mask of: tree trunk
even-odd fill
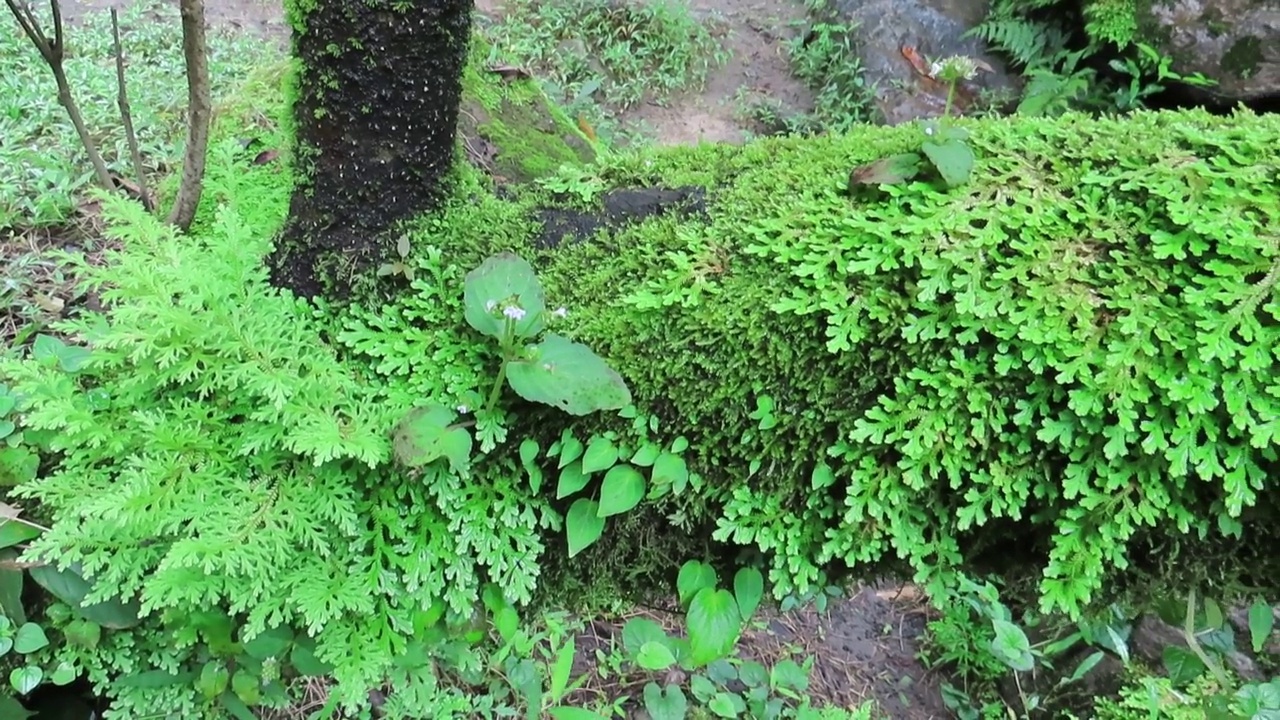
[[[312,4],[296,0],[289,6],[297,73],[293,84],[294,160],[297,179],[286,225],[269,262],[273,284],[305,297],[347,295],[358,280],[373,277],[371,266],[396,246],[388,234],[397,221],[434,209],[446,194],[445,181],[453,160],[463,67],[467,54],[473,0],[321,0]]]

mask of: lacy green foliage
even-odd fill
[[[1086,34],[1095,41],[1113,43],[1116,47],[1125,48],[1137,39],[1138,25],[1136,0],[1090,0],[1083,4]]]
[[[111,312],[64,324],[58,329],[89,342],[94,354],[78,375],[34,361],[3,360],[0,371],[20,398],[18,412],[23,431],[49,431],[57,465],[50,474],[15,490],[50,514],[53,529],[31,544],[30,557],[60,563],[79,562],[100,588],[140,602],[147,621],[139,633],[110,633],[93,649],[66,650],[117,702],[120,716],[182,710],[195,718],[204,704],[184,674],[198,670],[210,638],[189,631],[194,613],[214,607],[228,614],[247,638],[284,624],[314,636],[320,658],[335,662],[334,674],[353,699],[379,683],[392,659],[403,653],[414,607],[443,597],[455,612],[470,613],[481,580],[490,573],[517,601],[527,601],[534,587],[543,526],[552,521],[537,498],[529,496],[515,467],[495,459],[483,486],[438,469],[411,480],[391,465],[390,427],[419,399],[444,398],[451,384],[476,388],[480,351],[473,341],[457,341],[458,324],[451,315],[447,341],[426,344],[451,372],[417,373],[418,383],[397,384],[399,365],[384,363],[385,382],[362,359],[346,365],[320,338],[325,328],[305,305],[266,289],[261,260],[287,203],[288,188],[278,170],[231,161],[227,150],[211,165],[210,198],[227,200],[203,234],[183,239],[124,200],[104,204],[120,247],[103,267],[79,267]],[[402,345],[394,360],[412,365],[433,359]],[[424,276],[434,281],[452,271],[427,259]],[[442,290],[447,307],[431,311],[461,314],[460,298]],[[380,337],[396,344],[413,341],[412,335],[390,331]],[[138,675],[156,668],[165,677]]]
[[[1259,502],[1258,489],[1277,454],[1268,372],[1276,306],[1269,279],[1275,260],[1277,121],[1272,117],[1150,114],[1119,120],[1028,121],[968,124],[978,159],[973,183],[946,193],[916,182],[852,204],[839,190],[849,162],[907,148],[913,129],[881,130],[823,142],[767,141],[728,155],[680,151],[635,161],[610,173],[618,181],[681,183],[711,174],[729,178],[707,223],[656,220],[613,241],[665,259],[666,272],[636,287],[641,268],[603,247],[586,245],[559,250],[543,278],[600,309],[630,300],[632,312],[580,312],[579,334],[616,362],[638,399],[691,438],[691,467],[708,474],[707,511],[719,515],[717,538],[755,545],[775,557],[772,578],[780,588],[807,588],[834,561],[862,567],[895,555],[908,559],[923,580],[938,583],[981,542],[984,525],[1016,526],[1046,552],[1043,606],[1077,611],[1094,596],[1109,571],[1125,569],[1127,542],[1145,525],[1199,534],[1240,531],[1241,511]],[[755,397],[771,396],[779,422],[764,430],[748,416]],[[823,448],[834,476],[812,470]]]
[[[1045,554],[1044,604],[1076,610],[1126,558],[1125,545],[1142,524],[1205,534],[1241,530],[1246,507],[1271,518],[1255,491],[1276,459],[1272,367],[1279,122],[1275,117],[1141,114],[1123,121],[1079,118],[965,123],[976,158],[970,183],[947,191],[918,182],[851,199],[844,184],[850,167],[913,147],[916,128],[861,129],[847,136],[613,156],[598,171],[606,186],[695,184],[716,189],[706,217],[658,216],[588,241],[538,249],[531,214],[548,196],[538,187],[499,201],[473,172],[461,172],[449,207],[407,228],[413,277],[395,303],[314,310],[266,288],[260,262],[287,206],[288,177],[235,156],[235,141],[220,143],[209,168],[214,210],[196,236],[181,238],[121,200],[105,205],[122,246],[104,267],[82,268],[109,311],[61,327],[95,351],[79,374],[33,361],[0,360],[0,376],[18,396],[21,428],[52,433],[53,472],[18,489],[52,518],[52,531],[33,542],[31,556],[81,566],[99,585],[141,603],[143,627],[63,651],[117,698],[120,715],[211,710],[197,684],[216,636],[190,622],[197,611],[224,613],[243,642],[283,626],[314,641],[319,660],[333,664],[340,699],[351,702],[393,676],[408,709],[457,700],[421,671],[441,649],[414,646],[422,607],[445,607],[453,621],[470,619],[487,581],[518,605],[547,590],[626,578],[651,588],[710,536],[764,552],[775,594],[814,592],[832,569],[873,573],[904,560],[936,588],[975,554],[1015,539]],[[405,471],[393,463],[392,428],[416,405],[458,406],[488,388],[501,354],[464,321],[466,273],[503,250],[531,259],[547,296],[568,307],[562,332],[606,358],[630,387],[636,414],[572,416],[537,403],[503,402],[507,435],[466,469],[443,462]],[[662,450],[679,455],[691,477],[686,491],[646,499],[611,521],[611,543],[595,543],[566,564],[563,505],[549,480],[603,437],[653,477]],[[603,493],[608,451],[592,453]],[[563,461],[570,434],[583,447],[575,459]],[[657,447],[651,467],[635,457]],[[522,454],[527,439],[548,451]]]

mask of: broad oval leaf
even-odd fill
[[[75,666],[68,662],[62,661],[49,676],[49,681],[56,686],[64,686],[69,684],[75,680],[79,674]]]
[[[525,312],[514,324],[515,337],[527,339],[535,336],[545,327],[545,294],[532,266],[524,259],[510,252],[503,252],[489,258],[467,275],[464,281],[464,315],[469,325],[483,334],[499,339],[504,336],[508,319],[502,315],[502,306],[507,303],[513,303]]]
[[[115,599],[87,605],[83,604],[86,597],[93,589],[93,585],[82,576],[79,563],[74,563],[62,569],[49,565],[33,567],[29,569],[32,579],[70,607],[83,618],[110,629],[126,629],[136,626],[139,622],[140,605],[136,600],[125,603]]]
[[[509,362],[508,381],[515,392],[527,400],[556,407],[570,414],[579,416],[598,411],[620,409],[631,403],[631,393],[622,377],[586,346],[549,332],[542,341],[531,349],[531,358]]]
[[[582,463],[574,462],[562,468],[557,486],[556,497],[560,499],[571,496],[584,488],[589,483],[589,476],[583,472]]]
[[[397,425],[393,435],[393,447],[397,460],[407,467],[419,467],[433,462],[442,457],[446,458],[457,472],[464,472],[469,465],[472,443],[471,435],[465,428],[452,426],[457,417],[455,410],[438,405],[430,405],[411,410]]]
[[[1182,687],[1190,683],[1202,675],[1207,669],[1202,660],[1192,651],[1183,647],[1170,645],[1165,647],[1162,653],[1162,659],[1169,679],[1177,687]]]
[[[42,531],[38,528],[21,521],[4,517],[4,513],[0,510],[0,548],[8,548],[38,537]]]
[[[1251,638],[1252,649],[1256,653],[1261,653],[1270,637],[1274,627],[1274,614],[1271,604],[1257,600],[1248,610],[1248,626]]]
[[[676,487],[677,492],[683,490],[688,478],[688,470],[686,461],[679,455],[665,452],[658,456],[653,466],[651,475],[652,481],[655,485],[669,484]]]
[[[665,644],[669,641],[669,637],[659,624],[649,618],[637,617],[629,620],[624,624],[622,632],[623,647],[631,655],[637,655],[642,647],[648,642],[657,642]]]
[[[707,587],[699,591],[692,599],[687,616],[689,641],[691,648],[690,661],[694,667],[700,667],[730,654],[739,639],[742,623],[737,603],[728,591]]]
[[[643,499],[646,487],[645,479],[637,469],[630,465],[625,464],[615,466],[607,472],[601,484],[598,514],[602,518],[627,512],[632,509]]]
[[[295,637],[291,629],[286,626],[278,626],[260,633],[251,640],[243,642],[243,650],[246,655],[259,660],[265,660],[272,657],[282,658]],[[223,692],[219,690],[214,696]]]
[[[584,498],[580,498],[573,503],[566,515],[565,524],[570,557],[573,557],[594,543],[601,537],[606,519],[598,516],[598,506],[595,501]]]
[[[972,149],[961,139],[950,137],[941,142],[929,141],[923,143],[922,150],[937,169],[948,187],[956,187],[967,182],[972,171],[975,159]]]
[[[993,618],[992,623],[995,635],[991,642],[991,646],[994,654],[1011,669],[1021,672],[1029,672],[1034,669],[1034,658],[1031,653],[1029,640],[1022,629],[1014,623],[998,618]]]
[[[652,720],[684,720],[688,711],[688,704],[684,694],[678,685],[668,684],[664,690],[655,683],[651,682],[644,687],[643,696],[645,708]]]
[[[745,621],[755,613],[763,597],[764,591],[764,582],[762,573],[757,568],[751,567],[741,568],[735,575],[734,582],[734,593],[742,617]]]
[[[677,587],[679,600],[682,607],[687,607],[692,598],[700,591],[705,588],[714,588],[717,581],[716,573],[710,565],[696,560],[690,560],[683,564],[677,577]]]
[[[588,474],[607,470],[615,465],[619,456],[618,448],[610,439],[603,437],[595,437],[587,447],[583,457],[582,468],[583,472]]]
[[[212,661],[205,664],[196,682],[197,690],[203,695],[206,700],[213,700],[226,691],[230,683],[230,674],[225,663],[216,661]]]
[[[636,656],[636,662],[641,668],[651,671],[664,670],[676,663],[676,658],[669,646],[665,642],[650,641],[643,644]]]
[[[14,641],[14,650],[19,653],[26,654],[35,652],[48,646],[49,642],[42,628],[34,623],[24,623],[17,631]]]
[[[262,683],[261,678],[245,669],[237,670],[231,681],[231,689],[234,694],[247,705],[252,706],[259,704],[261,700]]]
[[[37,688],[43,679],[43,671],[37,666],[23,666],[12,670],[10,674],[10,683],[13,688],[18,694],[23,695],[29,694]]]

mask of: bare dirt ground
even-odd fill
[[[811,695],[824,702],[852,709],[873,699],[881,716],[898,720],[934,720],[951,717],[941,700],[941,678],[923,668],[916,654],[929,612],[911,587],[861,588],[845,599],[832,601],[824,613],[811,607],[786,613],[772,613],[765,629],[746,633],[739,647],[741,655],[767,663],[782,659],[795,648],[816,659],[811,676]],[[703,91],[670,97],[664,104],[644,103],[622,114],[622,122],[640,126],[658,144],[695,144],[699,142],[742,142],[747,134],[736,118],[736,99],[743,88],[759,96],[769,96],[800,112],[811,109],[813,94],[789,73],[784,41],[806,15],[799,0],[688,0],[696,15],[715,19],[732,58],[711,74]],[[288,36],[279,0],[204,0],[210,25],[256,33],[284,44]],[[65,0],[64,13],[72,23],[88,14],[129,6],[132,0]],[[597,622],[579,644],[585,658],[589,647],[598,647],[622,627]],[[498,21],[502,16],[502,0],[477,0],[477,10]]]

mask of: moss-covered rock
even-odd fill
[[[1280,212],[1280,118],[1146,112],[1121,119],[999,120],[968,124],[979,159],[971,185],[949,191],[923,183],[850,194],[844,185],[852,166],[913,147],[918,128],[866,129],[843,137],[769,140],[740,148],[676,149],[609,160],[594,172],[611,188],[705,188],[700,212],[659,214],[636,223],[601,222],[584,237],[542,248],[545,194],[531,193],[512,200],[470,198],[451,208],[420,237],[465,267],[498,250],[516,250],[536,260],[552,298],[570,308],[570,332],[618,366],[653,427],[604,418],[573,419],[522,405],[514,434],[550,444],[569,426],[582,438],[608,430],[631,442],[689,440],[690,466],[707,481],[698,491],[668,502],[679,531],[751,546],[772,557],[775,583],[802,591],[849,566],[876,571],[901,557],[924,578],[942,578],[941,568],[1040,558],[1045,604],[1074,609],[1098,592],[1146,526],[1213,532],[1238,526],[1241,510],[1256,505],[1268,519],[1276,509],[1258,490],[1277,460],[1271,355],[1280,310],[1269,294],[1277,256],[1273,218]]]
[[[527,182],[555,172],[563,165],[578,165],[593,161],[597,155],[595,147],[563,110],[550,101],[534,79],[512,68],[489,68],[485,62],[490,46],[480,38],[476,38],[468,67],[463,79],[463,100],[459,123],[459,132],[469,159],[500,182]]]

